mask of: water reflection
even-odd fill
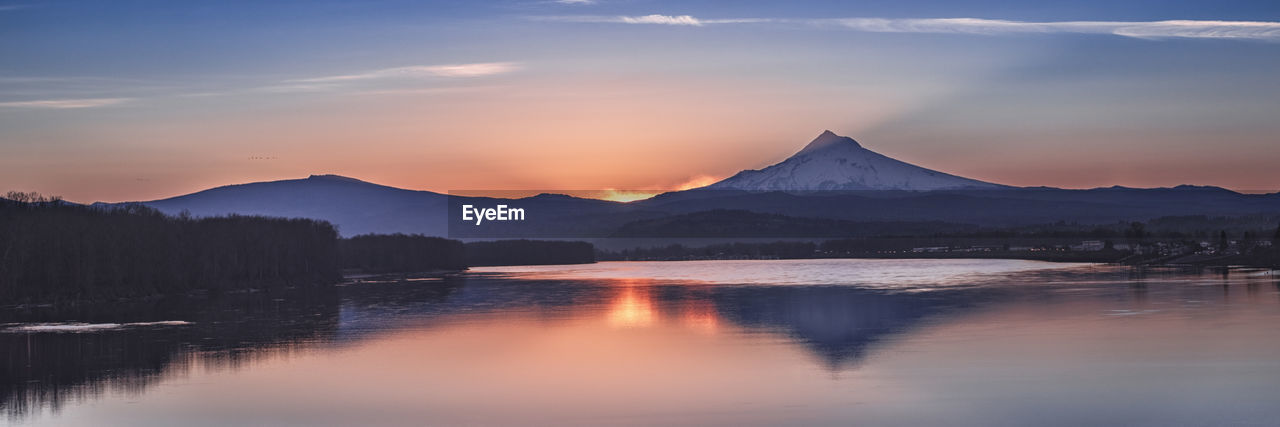
[[[948,292],[944,294],[892,293],[848,287],[725,288],[715,294],[714,301],[727,321],[746,327],[783,333],[803,345],[822,361],[829,370],[838,371],[853,365],[879,341],[908,330],[929,317],[945,313],[956,314],[966,307],[974,307],[969,303],[979,292]]]
[[[638,288],[632,281],[624,280],[615,288],[616,295],[612,297],[607,316],[610,325],[616,327],[644,327],[652,325],[657,315],[648,288]]]
[[[1164,317],[1200,325],[1226,321],[1246,307],[1265,307],[1266,319],[1276,319],[1280,285],[1270,273],[1195,271],[1101,267],[1038,269],[1012,265],[976,267],[997,277],[974,276],[951,264],[942,265],[946,283],[933,287],[905,265],[887,265],[893,273],[821,274],[839,283],[770,285],[768,279],[794,276],[772,263],[671,264],[664,276],[649,279],[635,273],[633,264],[605,263],[581,278],[543,266],[531,270],[493,269],[426,282],[350,285],[327,291],[312,290],[180,299],[55,310],[33,309],[0,313],[0,407],[12,421],[28,421],[44,407],[56,412],[109,394],[141,397],[158,384],[206,372],[232,372],[257,365],[282,366],[299,357],[334,373],[352,369],[351,363],[422,381],[438,381],[454,393],[487,382],[473,376],[450,377],[450,370],[505,372],[492,380],[510,388],[509,393],[533,393],[545,382],[586,381],[581,390],[561,387],[562,398],[579,399],[596,392],[589,378],[602,378],[640,393],[649,381],[675,370],[693,379],[721,369],[679,351],[702,347],[706,357],[727,364],[751,351],[777,358],[784,347],[808,355],[810,368],[831,374],[869,375],[890,364],[871,365],[876,356],[901,341],[937,335],[939,330],[964,326],[974,336],[1016,324],[1035,324],[1050,335],[1095,333],[1117,326],[1106,322]],[[21,326],[47,322],[136,323],[186,321],[78,333],[17,330]],[[671,278],[708,275],[721,267],[733,278],[752,276],[743,270],[762,268],[767,279],[744,283]],[[331,392],[376,394],[393,379],[356,378]],[[922,362],[945,366],[974,356],[945,354]],[[485,409],[497,401],[456,400],[457,408]],[[1070,323],[1035,323],[1054,313],[1070,313]],[[831,265],[826,260],[815,264],[780,263],[810,272]],[[348,355],[346,363],[315,361],[312,355]],[[654,361],[632,360],[625,352],[650,351]],[[784,372],[801,367],[771,359],[770,368]],[[364,354],[387,345],[398,349],[391,355]],[[647,396],[682,395],[662,386]],[[1028,336],[1019,342],[1034,346],[1053,345]],[[314,389],[311,378],[296,379],[298,388]],[[412,375],[426,369],[444,370],[421,379]],[[724,380],[697,383],[715,390]],[[602,268],[624,270],[623,274],[600,274]],[[456,395],[440,395],[441,402],[462,399]],[[514,347],[522,352],[513,354],[493,350]],[[598,411],[633,409],[602,405]],[[405,407],[420,407],[425,402],[407,401]],[[832,396],[805,395],[816,402]],[[885,268],[879,260],[863,268]],[[1275,337],[1258,329],[1251,335]],[[1074,331],[1079,324],[1093,329]]]
[[[679,307],[679,318],[682,325],[687,328],[708,334],[713,334],[719,332],[720,328],[719,314],[714,303],[705,299],[691,299],[686,301]]]
[[[313,344],[330,340],[338,329],[338,293],[331,291],[311,290],[268,294],[225,295],[209,298],[175,298],[53,309],[30,308],[5,311],[0,322],[0,378],[0,408],[12,421],[46,406],[56,412],[65,405],[95,398],[109,390],[135,395],[167,377],[186,374],[196,365],[211,369],[234,369],[257,361],[303,350]],[[21,325],[65,324],[74,322],[92,325],[139,324],[135,327],[101,330],[92,327],[50,332],[23,331]]]

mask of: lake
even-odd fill
[[[611,262],[588,265],[480,268],[452,277],[391,283],[353,283],[333,288],[177,298],[69,308],[9,309],[0,314],[0,424],[44,425],[196,426],[203,425],[603,425],[722,424],[745,425],[1065,425],[1274,425],[1280,415],[1280,276],[1265,270],[1205,270],[1049,263],[1012,260],[780,260],[764,261]]]

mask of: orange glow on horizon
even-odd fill
[[[451,190],[447,193],[454,196],[473,197],[486,197],[516,199],[536,196],[540,194],[558,194],[576,197],[620,202],[624,203],[648,199],[666,192],[683,191],[703,187],[717,182],[721,179],[705,175],[701,175],[666,189],[627,190],[612,188],[601,190]]]
[[[712,184],[721,180],[723,178],[719,178],[707,175],[699,175],[675,187],[672,191],[683,191],[707,186]]]
[[[659,194],[658,192],[638,191],[607,189],[602,194],[595,198],[612,201],[623,202],[629,202],[647,199]]]
[[[630,202],[648,199],[665,192],[682,191],[704,187],[715,183],[723,179],[707,175],[698,175],[669,189],[663,190],[627,190],[607,189],[597,195],[583,196],[586,197],[621,202]]]

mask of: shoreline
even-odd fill
[[[1007,260],[1025,260],[1064,263],[1097,263],[1138,267],[1147,266],[1174,267],[1196,267],[1255,268],[1280,270],[1280,263],[1228,262],[1239,260],[1239,256],[1226,256],[1197,260],[1190,262],[1167,262],[1178,261],[1189,257],[1184,255],[1134,259],[1134,254],[1100,254],[1078,253],[1067,255],[1063,253],[1041,254],[961,252],[951,253],[910,253],[878,254],[874,253],[853,255],[800,257],[688,257],[621,259],[601,259],[597,261],[704,261],[806,259],[980,259]]]
[[[1170,256],[1130,261],[1124,261],[1135,256],[1130,254],[1117,258],[1117,254],[1098,254],[1078,253],[1074,256],[1027,254],[957,252],[953,253],[885,254],[866,254],[843,256],[826,256],[787,258],[767,257],[692,257],[661,259],[599,259],[591,263],[606,262],[670,262],[693,261],[786,260],[865,259],[965,259],[988,260],[1023,260],[1062,263],[1092,263],[1136,267],[1254,269],[1280,271],[1280,265],[1272,264],[1237,263],[1221,262],[1237,260],[1240,256],[1225,256],[1197,260],[1193,262],[1165,262],[1186,259],[1188,255]],[[246,294],[305,289],[331,289],[364,284],[425,282],[439,281],[468,272],[469,268],[460,269],[397,273],[344,273],[341,280],[333,283],[261,288],[248,288],[222,291],[198,290],[179,293],[162,293],[124,297],[73,299],[61,299],[54,301],[29,301],[13,304],[1,304],[0,311],[61,308],[83,305],[114,303],[131,303],[160,300],[167,298],[212,298],[219,294]]]

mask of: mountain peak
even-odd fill
[[[1004,186],[956,176],[910,164],[880,154],[863,147],[851,138],[838,135],[828,130],[822,133],[796,154],[781,162],[759,170],[746,170],[707,187],[713,189],[731,189],[757,191],[873,190],[931,191],[935,190],[1004,188]]]
[[[810,152],[823,149],[829,147],[846,145],[847,144],[855,147],[862,148],[854,139],[847,137],[838,135],[829,130],[824,130],[819,136],[814,139],[799,152],[801,153]]]

